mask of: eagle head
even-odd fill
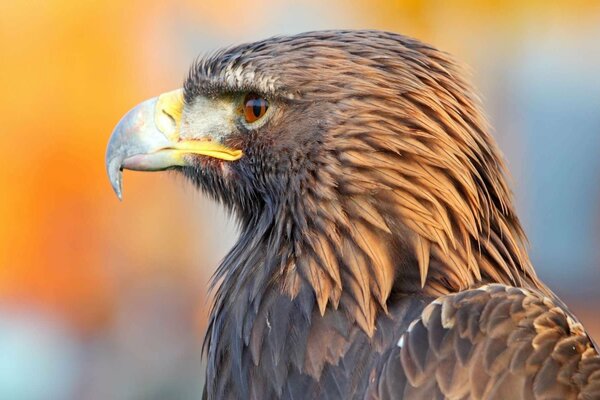
[[[128,113],[115,128],[108,147],[106,159],[109,177],[117,194],[121,196],[121,169],[148,170],[176,169],[235,213],[241,224],[241,237],[217,273],[231,290],[250,284],[251,297],[274,287],[293,298],[309,287],[321,312],[341,304],[355,311],[357,322],[370,333],[378,310],[386,310],[387,300],[395,294],[422,292],[437,295],[464,289],[478,282],[537,282],[528,260],[524,238],[505,179],[503,163],[472,90],[461,69],[449,55],[419,41],[395,34],[375,31],[326,31],[274,38],[221,50],[193,63],[183,88],[144,102]]]

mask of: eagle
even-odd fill
[[[420,41],[399,34],[370,30],[331,30],[276,37],[220,50],[194,61],[182,88],[137,105],[117,125],[108,144],[106,162],[109,180],[120,199],[123,169],[150,171],[172,169],[184,175],[203,192],[222,203],[239,221],[240,237],[214,274],[215,298],[203,347],[207,360],[205,399],[600,399],[600,359],[597,346],[569,310],[536,275],[529,258],[525,236],[507,182],[505,165],[480,108],[479,100],[459,64],[450,55]]]

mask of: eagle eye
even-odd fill
[[[255,93],[251,92],[246,95],[243,102],[243,111],[246,123],[252,123],[256,121],[264,116],[269,106],[268,100]]]

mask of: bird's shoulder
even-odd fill
[[[599,352],[580,323],[571,315],[561,302],[530,289],[517,288],[499,284],[493,284],[443,296],[431,302],[401,335],[399,341],[384,354],[371,381],[367,394],[367,398],[390,399],[401,398],[416,399],[600,399],[600,364]]]

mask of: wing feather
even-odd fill
[[[440,398],[447,399],[598,399],[600,394],[600,357],[593,343],[569,312],[549,298],[532,291],[496,284],[441,297],[429,304],[401,337],[397,347],[382,361],[381,374],[368,393],[374,398],[389,399],[399,398],[422,399]]]

